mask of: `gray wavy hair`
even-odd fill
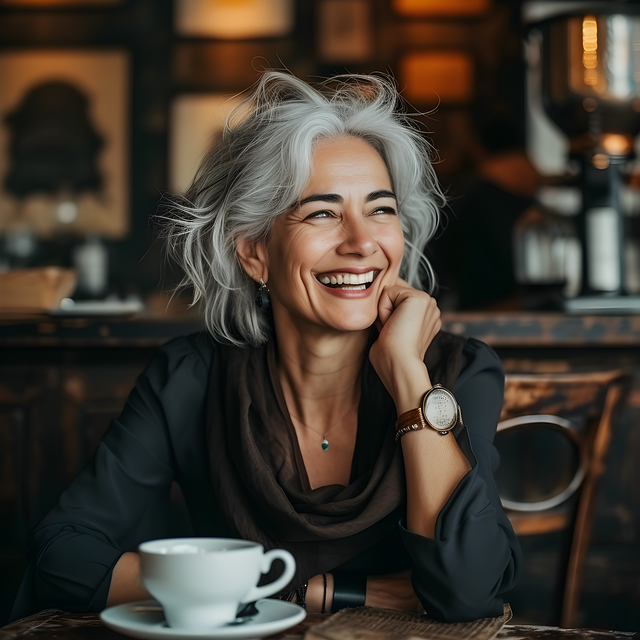
[[[312,173],[314,145],[321,139],[361,138],[377,150],[386,164],[398,202],[399,217],[404,234],[405,248],[400,273],[412,286],[422,288],[426,278],[428,292],[433,290],[435,279],[431,266],[422,251],[436,230],[440,209],[446,203],[431,163],[435,152],[412,119],[403,113],[403,102],[391,80],[380,76],[346,75],[334,77],[314,87],[291,75],[274,70],[264,73],[249,96],[229,114],[223,131],[201,164],[191,184],[183,196],[171,198],[158,219],[168,252],[185,274],[177,288],[193,287],[193,304],[201,303],[207,328],[217,340],[241,346],[262,344],[266,341],[271,317],[255,305],[256,284],[244,273],[236,253],[236,243],[241,238],[257,241],[267,236],[276,218],[298,203]]]

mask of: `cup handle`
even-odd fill
[[[295,560],[291,553],[283,549],[272,549],[263,555],[261,566],[261,572],[266,574],[269,570],[272,564],[275,559],[280,559],[284,562],[285,566],[283,573],[278,579],[271,583],[261,586],[253,588],[242,601],[243,603],[250,602],[273,595],[287,586],[293,577],[295,572],[296,564]]]

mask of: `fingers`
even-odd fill
[[[395,284],[384,289],[380,297],[378,307],[378,319],[376,323],[380,335],[378,347],[388,351],[392,350],[402,356],[410,353],[422,359],[427,348],[441,328],[440,312],[436,300],[424,292],[413,288],[402,279],[398,278]]]
[[[380,323],[384,326],[393,312],[406,297],[410,292],[417,291],[411,287],[403,280],[398,277],[396,284],[383,289],[379,302],[378,309]]]
[[[381,326],[377,328],[380,330],[386,323],[391,315],[395,307],[392,299],[389,292],[389,288],[385,288],[382,293],[379,300],[378,311],[378,319]]]
[[[440,316],[440,311],[435,299],[426,293],[418,290],[412,287],[399,277],[395,284],[384,289],[379,300],[378,310],[380,323],[384,326],[393,312],[406,300],[410,298],[423,305],[423,317],[428,321],[439,322]],[[440,322],[437,330],[439,331],[441,324]]]

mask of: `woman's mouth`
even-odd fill
[[[318,274],[316,277],[319,282],[325,286],[332,289],[350,290],[355,291],[364,290],[369,288],[378,274],[379,270],[371,270],[371,271],[359,274],[348,272],[337,272],[322,274]]]

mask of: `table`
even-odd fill
[[[62,640],[122,640],[127,637],[110,630],[103,626],[99,619],[99,615],[94,613],[69,613],[56,610],[45,610],[0,628],[0,640],[15,640],[23,638],[56,638]],[[497,640],[640,640],[640,633],[634,632],[608,631],[585,629],[563,629],[555,627],[520,625],[506,625],[497,636]],[[309,614],[305,620],[296,626],[281,633],[269,637],[269,640],[281,640],[286,637],[291,640],[297,635],[300,639],[308,629],[326,619],[324,614]]]

